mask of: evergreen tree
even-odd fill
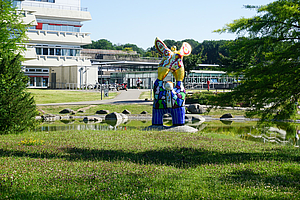
[[[35,126],[36,106],[34,100],[26,90],[26,86],[28,82],[28,78],[21,70],[21,64],[22,56],[19,54],[25,49],[20,45],[24,43],[26,29],[27,25],[22,24],[22,15],[17,13],[15,9],[12,6],[12,2],[9,0],[2,0],[0,3],[0,9],[1,13],[0,20],[0,89],[0,134],[19,133]]]

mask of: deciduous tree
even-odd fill
[[[235,101],[240,102],[247,102],[253,106],[251,110],[247,114],[250,116],[259,115],[262,120],[267,119],[284,119],[293,118],[296,112],[296,105],[298,102],[300,94],[299,85],[300,87],[300,67],[299,63],[300,47],[299,39],[300,35],[299,29],[300,13],[300,0],[279,0],[267,5],[258,7],[250,6],[245,6],[247,9],[257,9],[257,15],[251,18],[243,18],[235,20],[233,23],[228,24],[222,29],[215,31],[220,33],[227,32],[236,33],[239,35],[237,39],[229,45],[230,51],[230,56],[223,59],[223,67],[229,72],[243,74],[244,78],[244,82],[232,91],[234,92],[219,95],[214,101],[216,105],[221,105],[228,104]]]

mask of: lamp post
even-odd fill
[[[102,69],[103,65],[101,65],[101,73],[100,71],[101,75],[101,79],[100,86],[101,98],[102,101],[102,90],[103,76],[102,78],[103,70],[102,72],[103,68]]]

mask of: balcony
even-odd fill
[[[23,62],[24,67],[25,66],[38,67],[51,67],[70,66],[91,66],[91,62],[90,61],[87,57],[79,56],[62,56],[42,55],[38,55],[35,60],[27,60]]]
[[[27,1],[22,3],[22,9],[32,11],[37,17],[38,18],[55,19],[60,20],[81,21],[88,21],[92,19],[90,13],[85,10],[87,9],[83,9],[78,7],[71,6],[46,4],[40,3],[35,3],[27,2]]]
[[[27,34],[30,43],[39,43],[56,44],[75,45],[79,46],[88,44],[92,44],[91,43],[90,33],[70,32],[59,31],[49,30],[37,30],[29,29],[27,30]]]

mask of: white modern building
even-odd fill
[[[98,81],[98,67],[92,67],[90,60],[87,57],[81,56],[81,46],[91,43],[90,33],[81,33],[82,22],[91,20],[91,16],[87,9],[81,7],[81,0],[13,0],[14,5],[24,13],[23,23],[31,23],[31,27],[27,31],[28,40],[27,49],[24,56],[26,61],[22,62],[26,76],[30,76],[29,87],[34,88],[59,88],[63,86],[78,88],[89,84],[93,84]]]

